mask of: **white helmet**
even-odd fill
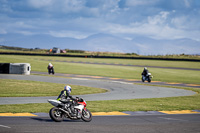
[[[71,92],[71,87],[67,85],[67,86],[64,87],[64,90],[68,91],[66,92],[70,94]]]
[[[49,65],[49,66],[53,66],[50,62]]]

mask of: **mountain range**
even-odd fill
[[[100,34],[95,34],[83,39],[77,39],[65,37],[60,38],[56,37],[53,37],[49,35],[33,35],[29,36],[20,34],[7,34],[1,35],[0,39],[3,40],[0,45],[4,45],[11,46],[27,48],[36,48],[36,47],[40,48],[49,49],[53,47],[57,47],[62,49],[66,49],[83,50],[90,51],[111,52],[132,53],[136,53],[140,55],[155,55],[178,54],[200,54],[200,42],[198,41],[193,40],[185,38],[180,39],[168,40],[167,39],[159,40],[153,39],[148,37],[140,36],[135,36],[131,39],[126,39],[115,36],[109,34],[105,34],[99,33]]]

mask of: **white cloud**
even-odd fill
[[[50,6],[52,5],[54,1],[52,0],[29,0],[29,4],[34,7],[36,8],[40,8]]]
[[[19,28],[26,28],[30,29],[34,28],[34,26],[23,21],[17,21],[17,22],[10,24],[14,27]]]
[[[58,37],[66,37],[78,39],[83,39],[89,36],[89,34],[84,33],[77,31],[67,31],[61,30],[63,31],[49,31],[48,35],[49,33],[51,36]]]
[[[139,35],[146,36],[156,39],[171,39],[169,40],[183,38],[188,38],[199,41],[200,31],[196,30],[193,30],[189,31],[184,29],[186,28],[181,28],[187,25],[183,24],[186,22],[181,23],[182,21],[180,20],[187,20],[183,18],[179,20],[180,19],[175,19],[167,18],[170,16],[170,12],[162,12],[164,11],[161,12],[154,16],[149,16],[146,22],[138,22],[132,23],[128,25],[124,25],[108,23],[107,24],[102,30],[102,31],[107,32],[111,33],[109,34],[127,35],[131,36],[131,34],[135,35]],[[177,25],[181,25],[182,27],[172,26],[176,24]],[[170,22],[172,21],[173,23]]]
[[[176,27],[180,29],[185,29],[186,27],[185,23],[189,20],[188,19],[186,16],[178,16],[180,17],[176,17],[172,18],[171,23]]]
[[[82,10],[80,9],[83,9],[85,4],[85,0],[64,0],[62,4],[63,4],[63,9],[62,10],[66,12],[77,12]]]
[[[39,34],[48,34],[55,37],[67,37],[81,39],[85,38],[93,34],[100,33],[110,34],[119,36],[128,40],[131,40],[134,35],[146,36],[158,39],[165,39],[188,38],[196,40],[199,40],[200,32],[200,13],[197,5],[194,6],[195,1],[189,0],[171,0],[167,1],[159,0],[28,0],[28,2],[24,0],[16,1],[10,1],[4,0],[0,2],[0,23],[1,25],[0,34],[14,33],[18,33],[26,35]]]
[[[36,34],[31,31],[19,30],[15,30],[17,31],[13,31],[13,33],[19,33],[25,35],[32,35]]]
[[[7,31],[4,29],[0,29],[0,34],[7,34]]]
[[[155,3],[159,1],[157,0],[126,0],[126,6],[137,6],[146,5],[150,5]]]
[[[154,16],[150,16],[148,17],[148,21],[149,23],[154,25],[159,24],[164,24],[166,22],[167,16],[171,13],[167,12],[162,11],[162,13],[161,11],[158,15]]]
[[[191,7],[190,6],[190,4],[189,0],[184,0],[184,3],[187,8]]]
[[[87,0],[58,0],[60,1],[54,0],[29,0],[29,3],[32,7],[37,8],[43,10],[43,14],[44,13],[48,12],[51,13],[51,16],[55,15],[59,15],[56,13],[70,13],[77,12],[81,13],[81,10],[84,9],[85,5],[85,1]]]
[[[5,43],[5,39],[4,38],[0,38],[0,42],[3,43]]]

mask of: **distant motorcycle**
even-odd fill
[[[48,73],[51,74],[52,72],[53,76],[55,72],[54,71],[54,67],[50,66],[48,66],[47,70],[48,68]]]
[[[87,109],[86,108],[86,103],[87,105],[86,101],[81,98],[76,97],[79,99],[74,104],[74,106],[72,110],[70,107],[70,103],[64,103],[60,101],[56,100],[49,99],[48,102],[52,104],[52,105],[56,107],[54,107],[50,109],[49,114],[52,120],[56,121],[54,122],[59,122],[63,121],[64,117],[71,119],[81,119],[86,122],[90,122],[92,120],[92,116],[91,112]],[[73,117],[72,115],[73,112]]]
[[[150,74],[152,73],[148,73],[147,75],[142,75],[142,82],[148,81],[150,83],[152,78],[154,77]]]

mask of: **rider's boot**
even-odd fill
[[[75,117],[77,115],[73,115],[75,114],[73,113],[71,108],[69,107],[68,106],[69,115],[70,113],[71,117]]]

